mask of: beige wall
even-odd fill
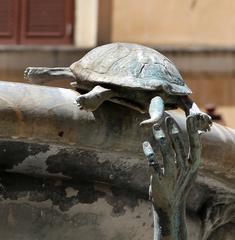
[[[203,45],[226,46],[235,45],[235,0],[183,0],[179,1],[173,0],[117,0],[113,0],[112,38],[112,41],[119,41],[136,42],[153,45],[160,44]]]
[[[111,41],[115,42],[119,41],[130,42],[136,42],[148,45],[158,45],[162,44],[171,45],[184,45],[188,46],[193,45],[226,46],[235,46],[235,0],[182,0],[178,1],[174,0],[115,0],[75,0],[76,5],[75,24],[75,45],[79,47],[92,47],[96,46],[97,42],[104,43]]]

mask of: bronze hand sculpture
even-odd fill
[[[200,128],[200,115],[187,116],[187,128],[189,144],[189,147],[187,148],[180,129],[175,121],[170,117],[165,118],[166,131],[164,132],[162,128],[157,125],[153,126],[153,134],[157,144],[158,144],[163,163],[162,168],[149,142],[144,142],[143,147],[144,153],[147,158],[152,170],[150,181],[150,198],[153,204],[154,226],[154,240],[187,240],[187,228],[185,215],[186,205],[186,199],[190,189],[196,177],[198,168],[200,163],[201,153],[201,148],[200,137],[198,131]]]

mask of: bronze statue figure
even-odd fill
[[[81,59],[73,64],[68,68],[27,68],[25,72],[25,77],[33,83],[39,84],[54,79],[66,79],[70,80],[72,85],[81,95],[77,97],[76,101],[77,105],[81,110],[94,111],[106,100],[114,102],[136,110],[142,113],[149,112],[150,118],[141,122],[140,125],[147,126],[145,125],[153,126],[153,135],[160,149],[163,161],[163,168],[157,159],[153,150],[149,142],[143,142],[143,148],[144,152],[153,170],[151,177],[150,190],[150,196],[153,204],[154,220],[154,240],[187,240],[187,230],[185,217],[186,201],[189,191],[195,179],[200,162],[201,150],[201,145],[199,137],[200,131],[209,131],[212,123],[210,116],[200,111],[196,104],[189,97],[191,91],[184,82],[179,72],[170,60],[158,52],[150,48],[136,44],[122,43],[113,43],[95,48],[88,53]],[[187,149],[180,130],[176,122],[170,117],[165,117],[164,111],[170,109],[174,109],[179,107],[183,109],[187,117],[187,128],[189,143],[189,149]],[[161,127],[163,122],[165,131]]]
[[[74,63],[68,68],[27,68],[25,72],[25,77],[35,83],[41,83],[50,79],[68,79],[74,82],[71,84],[83,95],[79,96],[76,101],[79,108],[89,111],[95,111],[104,101],[108,100],[137,110],[142,113],[149,112],[150,119],[142,121],[140,125],[150,125],[162,122],[164,110],[180,107],[184,110],[187,116],[193,114],[199,114],[200,118],[200,130],[205,131],[210,130],[211,118],[206,114],[201,112],[195,103],[187,96],[191,94],[191,91],[184,82],[179,72],[169,59],[158,52],[150,48],[141,45],[125,43],[112,43],[93,49],[80,60]]]

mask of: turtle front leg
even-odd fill
[[[109,100],[111,98],[115,96],[115,94],[112,90],[104,88],[100,86],[96,86],[89,92],[85,94],[79,96],[76,100],[78,106],[81,110],[92,111],[96,110],[105,100]]]
[[[151,125],[155,124],[156,123],[160,124],[161,123],[164,111],[164,103],[161,97],[157,96],[151,100],[149,107],[149,111],[150,119],[145,120],[140,123],[140,126]]]
[[[207,114],[201,111],[197,105],[196,104],[196,103],[191,100],[188,96],[183,96],[185,97],[181,97],[181,102],[180,106],[185,112],[186,116],[191,115],[197,115],[199,127],[198,125],[197,127],[199,130],[200,131],[209,131],[212,125],[212,121],[211,117]]]

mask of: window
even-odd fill
[[[73,0],[0,0],[0,44],[71,44],[73,41],[72,35],[73,29],[73,19],[74,11]]]

